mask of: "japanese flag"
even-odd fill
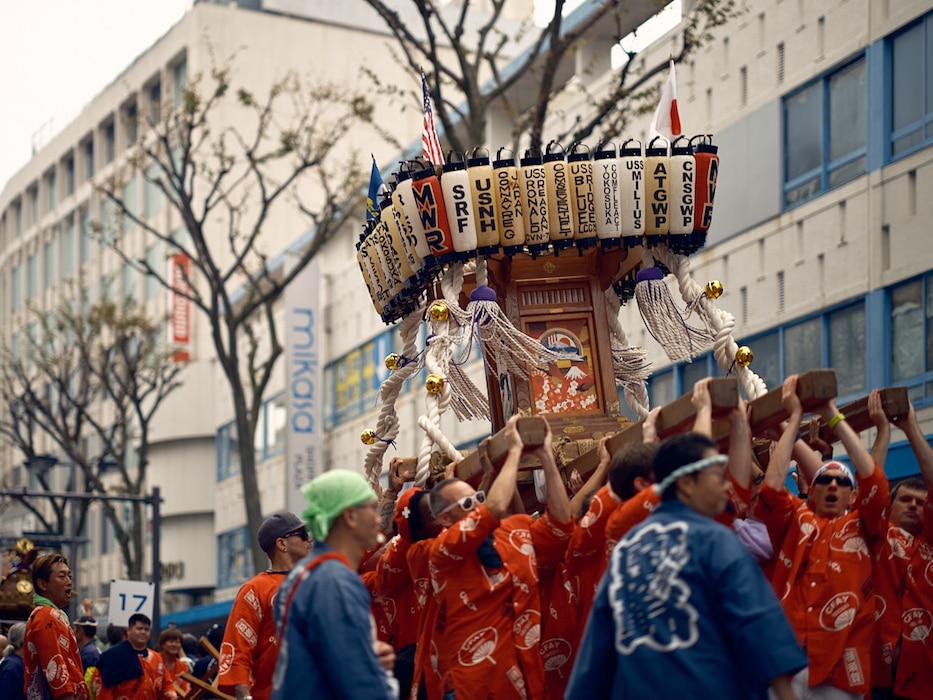
[[[671,59],[668,78],[662,87],[660,100],[652,119],[649,131],[651,138],[660,136],[671,142],[675,136],[680,136],[682,132],[677,103],[675,68],[673,59]]]

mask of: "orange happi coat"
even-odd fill
[[[434,587],[440,607],[438,618],[438,649],[445,658],[457,699],[488,698],[536,699],[545,697],[544,670],[540,649],[541,619],[538,566],[555,567],[563,555],[573,522],[559,523],[546,512],[536,520],[526,515],[514,515],[499,521],[484,505],[480,506],[436,538],[430,550],[430,561],[434,568]],[[489,535],[493,536],[495,549],[502,561],[502,566],[483,566],[477,553]]]
[[[875,556],[887,530],[885,511],[889,495],[888,483],[882,470],[876,465],[874,473],[866,478],[858,477],[858,507],[837,518],[818,517],[803,501],[783,490],[762,486],[755,514],[767,527],[778,557],[772,584],[801,643],[808,651],[810,686],[828,684],[856,694],[869,690],[871,676],[870,653],[874,627],[873,572]]]
[[[250,686],[250,694],[257,700],[270,700],[272,689],[272,679],[278,657],[279,646],[275,628],[274,611],[275,599],[286,572],[265,571],[258,574],[240,588],[232,606],[220,651],[218,685],[221,690],[232,695],[237,684],[244,684]]]

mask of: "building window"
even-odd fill
[[[74,193],[75,185],[75,171],[74,156],[70,154],[65,160],[63,166],[65,181],[65,193],[66,197]]]
[[[157,80],[149,89],[149,117],[152,123],[156,124],[160,121],[161,111],[161,83]]]
[[[85,176],[89,181],[93,176],[95,171],[94,154],[94,145],[93,136],[84,143],[85,171]]]
[[[174,101],[174,106],[177,108],[181,107],[185,90],[187,86],[187,62],[183,59],[174,66],[173,75]]]
[[[287,423],[285,394],[282,393],[264,403],[261,410],[260,417],[256,432],[256,461],[263,461],[284,451]]]
[[[773,331],[751,339],[746,342],[740,342],[747,345],[753,350],[754,356],[753,364],[751,368],[765,383],[770,389],[781,385],[783,376],[781,370],[781,344],[779,332]]]
[[[929,144],[933,138],[933,13],[889,39],[891,61],[890,65],[891,113],[890,153],[892,157],[897,157]]]
[[[325,428],[330,429],[362,414],[373,406],[380,385],[387,375],[384,363],[384,356],[399,349],[392,345],[401,341],[395,329],[390,329],[353,350],[324,368],[325,393],[331,400],[326,403]]]
[[[65,275],[71,274],[74,270],[75,254],[75,229],[74,216],[69,216],[65,223],[62,240],[62,273]]]
[[[865,391],[867,368],[866,366],[865,305],[861,302],[827,314],[829,359],[828,366],[836,369],[838,395],[842,396]]]
[[[865,59],[862,57],[786,98],[784,104],[784,206],[793,206],[854,179],[866,172],[867,106],[866,73]]]
[[[165,266],[164,244],[160,239],[150,245],[146,250],[145,256],[146,262],[151,269],[161,275],[165,273]],[[155,297],[163,287],[156,276],[151,275],[147,275],[145,282],[145,297],[147,301]]]
[[[123,299],[138,299],[138,294],[139,274],[135,267],[128,264],[124,264],[121,273],[122,280],[121,289]]]
[[[36,254],[28,255],[27,262],[27,300],[34,300],[38,294],[38,264]]]
[[[127,216],[134,217],[138,217],[139,213],[138,190],[138,178],[135,173],[127,180],[122,189],[122,203],[126,210]],[[122,220],[126,217],[120,216],[121,222],[121,227],[125,230],[126,225]],[[133,222],[129,222],[130,227],[134,226]]]
[[[18,200],[14,205],[15,215],[15,223],[16,235],[21,236],[23,232],[23,212],[22,201]]]
[[[89,222],[89,216],[87,210],[82,210],[79,217],[79,260],[82,265],[90,259],[92,242],[90,237]]]
[[[159,177],[159,168],[153,164],[147,170],[144,177],[144,209],[143,213],[144,217],[149,218],[155,215],[161,210],[163,202],[163,193],[156,183]]]
[[[674,375],[674,371],[667,371],[653,375],[648,386],[651,406],[663,406],[670,402],[675,398]]]
[[[890,354],[891,360],[890,373],[892,382],[909,384],[912,400],[933,395],[933,322],[933,272],[922,277],[894,287],[890,292],[891,322]]]
[[[30,200],[31,216],[30,225],[35,226],[39,220],[39,190],[38,185],[34,185],[30,190],[29,195]]]
[[[127,146],[135,144],[138,137],[138,107],[134,102],[126,108],[124,115],[126,126],[126,140]]]
[[[22,278],[22,272],[20,264],[12,267],[11,276],[11,307],[12,311],[17,311],[22,305],[23,301]]]
[[[217,584],[218,588],[225,588],[239,585],[249,579],[252,573],[251,559],[249,543],[250,539],[248,529],[244,526],[231,531],[219,534],[217,540],[218,563],[217,567],[218,577]]]
[[[57,190],[56,192],[57,182],[56,174],[53,168],[45,177],[48,194],[48,211],[54,210],[57,205]]]
[[[821,319],[817,317],[784,328],[784,376],[802,373],[812,369],[819,369],[822,365],[821,336]]]
[[[45,289],[49,289],[57,279],[57,239],[53,238],[46,242],[43,249],[43,280]]]
[[[115,125],[113,120],[104,126],[104,153],[105,163],[109,163],[113,162],[115,155]]]
[[[217,434],[217,478],[218,482],[240,473],[240,459],[236,423],[232,422],[220,428]]]

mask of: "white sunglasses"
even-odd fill
[[[463,510],[468,511],[472,510],[476,504],[481,504],[486,502],[486,496],[484,491],[477,491],[472,495],[464,497],[450,504],[440,511],[439,515],[448,512],[457,506],[460,506]]]

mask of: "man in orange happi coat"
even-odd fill
[[[876,622],[872,658],[872,691],[875,698],[910,698],[915,700],[928,698],[933,687],[933,643],[928,632],[933,628],[933,508],[928,498],[929,485],[933,483],[933,451],[919,426],[913,406],[909,406],[908,415],[894,421],[907,437],[919,465],[922,477],[907,478],[897,483],[892,490],[887,536],[880,549],[876,563]],[[880,408],[880,399],[874,391],[869,400],[869,410],[875,404],[882,421],[875,421],[886,448],[890,433],[886,418]]]
[[[31,568],[34,591],[35,606],[28,619],[24,639],[25,656],[24,665],[26,697],[30,700],[40,700],[47,697],[64,700],[86,700],[89,696],[89,689],[85,681],[77,642],[64,610],[68,605],[72,592],[72,575],[67,558],[60,554],[51,554],[38,557]]]
[[[129,617],[125,640],[102,653],[98,662],[99,686],[95,680],[95,696],[99,700],[173,700],[177,697],[171,673],[166,670],[161,653],[148,648],[151,631],[151,621],[145,614],[135,613]]]
[[[798,698],[824,697],[859,698],[870,689],[870,651],[874,626],[875,607],[872,595],[873,559],[888,528],[885,516],[889,490],[883,470],[876,464],[832,399],[815,409],[844,445],[856,473],[839,461],[829,461],[818,470],[811,483],[808,503],[786,492],[785,482],[803,411],[796,390],[797,376],[790,376],[782,387],[782,403],[791,416],[770,460],[755,514],[767,527],[778,558],[772,583],[799,641],[807,650],[809,666],[795,676],[793,686]]]
[[[538,587],[538,566],[558,566],[573,526],[567,494],[551,450],[551,435],[549,427],[544,444],[534,452],[544,468],[548,497],[547,509],[537,520],[522,514],[505,517],[512,500],[523,447],[514,416],[504,428],[510,445],[507,458],[489,491],[488,498],[460,479],[446,479],[432,488],[430,505],[438,523],[448,528],[433,541],[430,551],[434,589],[439,604],[437,645],[457,699],[490,698],[540,699],[546,697],[540,644],[541,628],[541,604]]]
[[[270,559],[270,568],[254,577],[239,589],[229,616],[220,650],[218,685],[221,690],[234,695],[239,700],[251,696],[257,700],[270,700],[272,689],[272,679],[278,656],[278,640],[275,633],[274,600],[280,585],[294,565],[311,551],[310,535],[298,515],[288,512],[278,512],[265,519],[257,534],[260,546]]]

